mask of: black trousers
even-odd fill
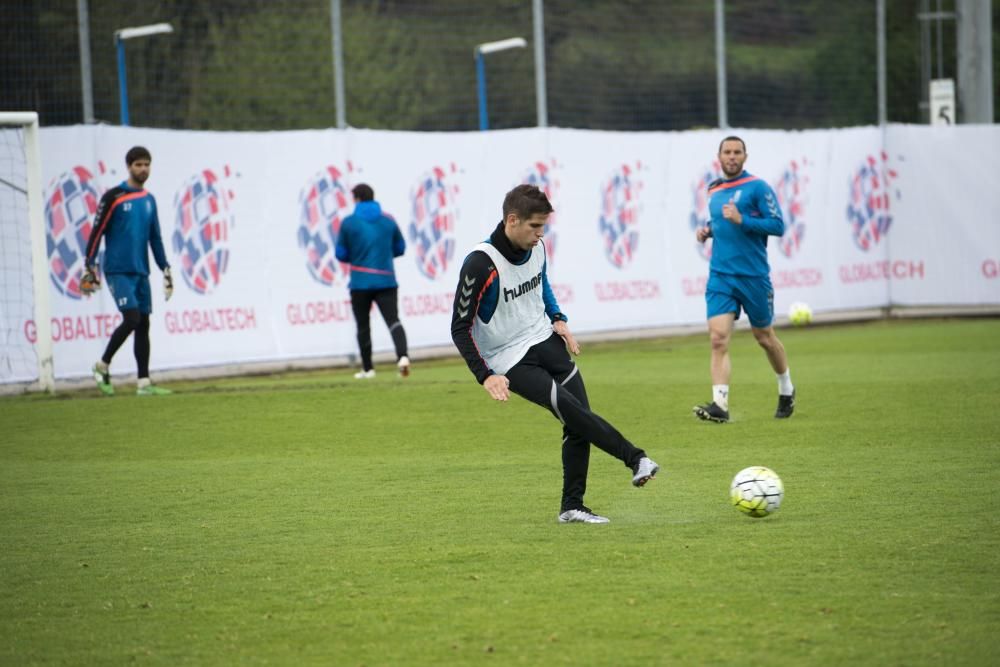
[[[397,288],[380,290],[351,290],[352,309],[357,325],[357,338],[364,371],[373,369],[370,321],[371,306],[373,302],[377,305],[388,328],[394,344],[397,359],[408,354],[405,331],[398,317],[397,304]]]
[[[149,333],[150,325],[150,314],[141,312],[137,309],[128,309],[122,312],[123,320],[113,332],[102,357],[103,363],[110,364],[114,355],[130,335],[134,333],[133,343],[134,353],[137,363],[137,377],[141,379],[148,378],[149,374],[150,348],[151,350]]]
[[[631,470],[646,453],[637,448],[609,423],[590,409],[583,380],[561,337],[554,333],[550,338],[530,348],[526,355],[506,373],[511,391],[549,410],[563,425],[562,459],[564,476],[561,511],[582,508],[586,487],[591,443],[621,461]]]

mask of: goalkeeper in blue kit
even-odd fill
[[[779,395],[775,418],[789,418],[795,408],[795,389],[792,383],[785,350],[773,327],[773,292],[767,255],[767,236],[782,236],[785,228],[780,208],[774,192],[766,182],[743,170],[747,155],[745,144],[739,137],[731,136],[721,141],[718,156],[724,177],[716,180],[708,186],[710,223],[696,230],[696,240],[700,243],[713,239],[710,273],[705,292],[711,348],[710,369],[713,387],[712,402],[694,407],[693,412],[699,419],[720,423],[729,422],[729,384],[731,369],[729,346],[735,320],[746,311],[754,337],[764,351],[777,378]]]
[[[165,296],[168,301],[173,293],[172,277],[162,241],[155,199],[143,186],[150,174],[151,155],[146,148],[137,145],[128,151],[125,159],[129,175],[126,181],[109,190],[102,196],[87,246],[84,272],[81,282],[81,291],[88,295],[100,288],[99,269],[96,264],[101,238],[105,241],[103,273],[115,303],[122,315],[122,322],[114,331],[100,360],[93,366],[93,374],[98,387],[104,395],[114,395],[109,366],[114,355],[130,335],[134,335],[133,341],[138,373],[137,394],[141,396],[168,395],[172,391],[152,384],[149,378],[150,345],[149,330],[152,308],[148,252],[151,248],[157,266],[163,271]]]

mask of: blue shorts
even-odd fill
[[[151,290],[148,275],[128,273],[105,273],[105,279],[111,294],[119,311],[133,310],[137,309],[142,314],[150,314],[152,310]]]
[[[741,309],[746,311],[752,328],[766,328],[772,324],[774,315],[773,304],[773,288],[769,276],[739,276],[710,272],[705,294],[708,318],[727,313],[735,313],[736,319],[739,319]]]

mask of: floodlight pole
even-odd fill
[[[130,124],[126,75],[125,40],[163,33],[172,33],[174,28],[168,23],[160,23],[142,26],[125,28],[116,30],[114,34],[117,54],[121,124],[126,127]]]
[[[477,88],[479,108],[479,130],[484,131],[489,129],[487,105],[487,100],[485,74],[485,64],[484,55],[514,48],[523,48],[527,46],[526,40],[520,36],[503,40],[478,44],[474,50],[474,57],[476,61],[477,79]]]
[[[128,99],[126,77],[126,67],[124,42],[116,32],[115,39],[117,56],[119,87],[120,115],[120,121],[123,126],[128,126],[130,123],[128,105]]]
[[[477,50],[475,54],[477,79],[477,89],[479,120],[479,128],[482,132],[488,129],[487,98],[485,76],[485,67],[483,54]]]

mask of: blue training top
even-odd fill
[[[362,291],[388,289],[398,287],[393,264],[394,258],[404,254],[406,245],[400,229],[392,217],[382,213],[379,203],[375,201],[363,201],[358,203],[353,214],[344,219],[336,242],[335,253],[338,260],[352,265],[348,289]]]
[[[782,236],[785,229],[781,211],[775,194],[768,183],[744,171],[734,179],[717,179],[709,185],[709,213],[713,241],[710,271],[726,274],[746,276],[768,276],[767,235]],[[724,218],[722,208],[725,203],[734,203],[743,218],[739,225]]]
[[[148,247],[152,249],[157,266],[162,270],[169,266],[162,241],[155,198],[147,190],[131,188],[126,181],[108,191],[102,196],[95,217],[95,222],[88,241],[85,262],[88,267],[94,266],[102,235],[105,239],[105,250],[102,270],[106,273],[125,273],[149,275]]]

